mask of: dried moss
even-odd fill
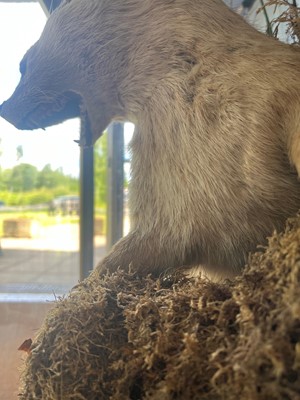
[[[264,252],[255,254],[242,275],[233,281],[220,284],[212,283],[199,278],[188,279],[178,276],[172,281],[165,279],[155,281],[149,278],[140,279],[132,274],[119,273],[100,279],[95,273],[78,286],[64,299],[59,299],[55,307],[47,317],[32,345],[32,351],[27,359],[22,379],[21,400],[110,399],[114,400],[137,399],[165,400],[178,399],[217,400],[221,399],[266,400],[280,399],[293,400],[300,397],[300,217],[288,221],[285,233],[273,236]]]

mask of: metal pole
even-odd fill
[[[123,236],[123,208],[124,174],[124,125],[121,123],[113,123],[108,128],[108,194],[107,217],[107,251]]]
[[[86,147],[80,147],[80,280],[85,279],[93,268],[94,248],[94,159],[93,146],[90,145]],[[81,125],[81,136],[92,136],[90,130],[89,124],[82,120]]]

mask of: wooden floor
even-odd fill
[[[0,303],[0,379],[0,400],[17,400],[20,372],[26,353],[17,350],[24,340],[35,336],[36,331],[40,326],[47,312],[54,305],[50,303]]]

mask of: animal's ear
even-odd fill
[[[26,58],[24,57],[21,61],[19,66],[19,70],[22,76],[24,76],[26,72],[27,64]]]
[[[61,7],[65,6],[66,5],[72,1],[73,0],[65,0],[61,3]]]
[[[65,6],[72,1],[70,0],[63,0],[61,3],[61,0],[52,0],[50,8],[50,13],[51,13],[56,10],[55,9],[59,7],[60,8],[64,7]]]

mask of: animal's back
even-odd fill
[[[193,65],[187,65],[183,74],[174,69],[169,78],[169,85],[163,83],[153,91],[153,96],[143,114],[142,130],[133,141],[135,168],[133,172],[132,190],[133,218],[135,224],[143,233],[149,229],[149,222],[165,247],[176,248],[184,265],[203,263],[211,270],[236,270],[246,262],[249,251],[254,251],[257,245],[264,243],[274,230],[282,228],[287,217],[297,212],[300,205],[300,188],[295,167],[289,148],[294,133],[291,124],[298,126],[296,120],[300,110],[300,54],[298,50],[268,38],[249,27],[245,22],[226,10],[229,20],[225,19],[221,7],[215,15],[215,29],[208,41],[203,35],[208,32],[201,24],[204,17],[201,10],[191,10],[191,31],[179,30],[179,43],[194,43],[181,56],[193,61]],[[144,158],[147,151],[150,155],[147,163]],[[149,182],[145,196],[145,181]],[[155,129],[153,129],[153,116],[155,116]]]

